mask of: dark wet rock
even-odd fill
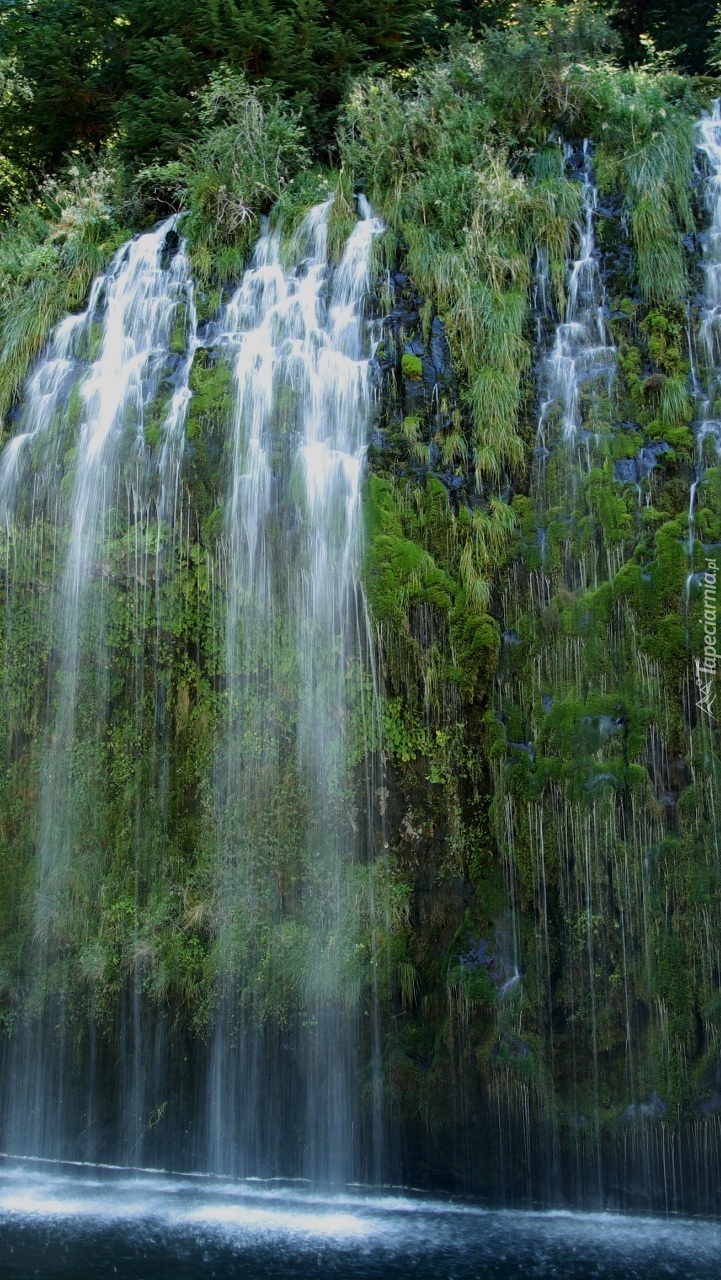
[[[23,400],[18,399],[5,412],[4,417],[6,426],[13,425],[19,423],[25,410],[25,405]],[[7,434],[15,434],[11,432]]]
[[[464,968],[471,969],[476,969],[480,967],[484,967],[488,968],[494,964],[494,956],[489,954],[487,940],[482,936],[478,942],[472,945],[468,951],[459,956],[459,961]]]
[[[662,1100],[657,1092],[653,1090],[644,1102],[630,1104],[623,1113],[622,1119],[627,1122],[632,1122],[664,1118],[667,1112],[667,1104]]]
[[[443,485],[454,505],[474,508],[484,502],[484,495],[477,486],[470,458],[463,467],[456,461],[444,463],[438,435],[457,430],[459,411],[462,419],[461,431],[466,429],[463,419],[468,413],[458,402],[458,381],[444,324],[404,272],[391,272],[390,281],[393,310],[382,320],[382,338],[377,347],[372,362],[372,376],[377,389],[382,416],[371,440],[370,464],[391,467],[396,475],[416,479],[421,485],[430,475]],[[416,419],[416,440],[428,450],[426,457],[411,448],[406,433],[400,429],[405,418]]]
[[[211,352],[209,349],[219,337],[219,327],[217,321],[210,319],[199,326],[197,333],[197,340],[200,347],[206,350],[206,356],[210,358]],[[217,359],[217,352],[213,357]]]
[[[494,1046],[491,1056],[492,1062],[512,1060],[520,1061],[529,1059],[531,1051],[529,1045],[519,1037],[508,1032],[503,1032]]]
[[[620,459],[615,462],[614,471],[614,478],[621,483],[638,484],[638,471],[636,459]]]
[[[451,352],[444,325],[437,315],[432,322],[429,346],[429,359],[433,369],[437,383],[452,386],[456,386],[456,376],[453,366]]]
[[[433,315],[427,342],[424,335],[420,314],[424,301],[414,288],[408,276],[402,272],[396,272],[391,275],[391,282],[394,294],[394,309],[384,318],[383,325],[389,352],[393,351],[395,366],[401,364],[404,355],[421,359],[421,368],[417,379],[404,379],[404,395],[407,391],[406,381],[417,381],[419,385],[411,388],[411,397],[414,403],[425,393],[430,396],[439,387],[455,387],[456,381],[450,349],[443,323],[437,315]]]
[[[708,1077],[708,1087],[713,1089],[714,1093],[721,1094],[721,1055],[719,1055]]]
[[[598,725],[601,737],[605,739],[617,733],[621,732],[624,728],[624,721],[620,718],[615,719],[609,716],[600,716]]]
[[[180,238],[177,229],[173,228],[167,232],[161,255],[161,266],[163,270],[167,269],[172,259],[177,252],[180,244]]]
[[[638,462],[640,474],[644,476],[650,473],[658,463],[660,457],[671,451],[671,445],[664,441],[660,441],[643,447],[638,456]]]
[[[615,479],[623,483],[639,484],[644,478],[650,474],[659,463],[660,458],[671,451],[671,445],[665,441],[659,441],[643,446],[635,458],[620,459],[615,462],[614,472]]]

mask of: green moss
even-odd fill
[[[402,357],[401,367],[403,376],[416,381],[422,377],[422,359],[418,356],[406,352]]]
[[[201,349],[196,354],[190,378],[190,388],[192,392],[186,424],[186,432],[189,438],[206,435],[214,432],[222,425],[229,422],[232,412],[232,374],[228,365],[222,360],[213,361],[208,358],[208,353]]]
[[[695,439],[692,431],[685,424],[672,425],[659,420],[653,420],[645,427],[645,435],[650,441],[665,440],[675,452],[687,457],[692,456],[695,449]],[[674,455],[664,455],[662,460],[671,461]]]
[[[146,422],[144,429],[144,434],[145,440],[149,447],[155,449],[158,445],[162,437],[162,430],[160,425],[156,422]]]
[[[450,616],[452,641],[455,661],[450,674],[451,681],[458,685],[465,698],[472,701],[476,691],[476,684],[480,681],[484,694],[491,683],[496,667],[500,650],[500,629],[496,619],[489,615],[475,616],[469,613],[464,592],[459,590]]]
[[[172,331],[169,344],[169,349],[171,353],[179,355],[185,355],[187,348],[187,335],[185,321],[185,317],[183,314],[176,322]]]

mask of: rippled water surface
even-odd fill
[[[333,1277],[432,1280],[503,1280],[513,1277],[634,1280],[669,1277],[717,1280],[721,1272],[721,1228],[718,1224],[619,1217],[604,1214],[492,1211],[398,1194],[316,1196],[301,1187],[106,1170],[90,1167],[74,1169],[5,1161],[0,1166],[0,1274],[1,1278],[66,1277],[76,1280],[116,1276],[131,1280],[188,1280],[195,1278]]]

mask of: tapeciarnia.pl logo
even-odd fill
[[[713,559],[707,559],[704,577],[702,622],[703,620],[704,642],[703,659],[694,659],[697,694],[696,707],[711,720],[716,720],[713,709],[715,698],[714,683],[718,665],[721,659],[717,651],[717,598],[716,594],[717,572],[717,562]]]

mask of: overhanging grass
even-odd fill
[[[45,345],[54,326],[65,316],[82,306],[93,278],[103,270],[112,254],[130,233],[115,222],[107,196],[108,180],[99,181],[97,172],[81,173],[76,168],[65,187],[57,183],[47,190],[45,206],[24,207],[0,234],[0,415],[5,413],[17,395],[31,365]]]

